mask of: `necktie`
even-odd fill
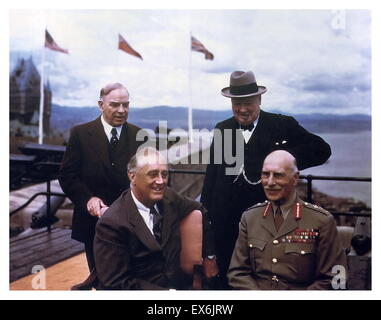
[[[150,210],[151,215],[152,213],[153,219],[153,233],[158,242],[161,243],[161,237],[162,221],[162,217],[153,206]]]
[[[110,140],[110,143],[112,146],[116,146],[118,142],[119,141],[117,136],[117,132],[116,128],[112,128],[111,132],[112,136]]]
[[[241,125],[241,129],[244,131],[249,130],[247,131],[251,131],[254,127],[254,124],[252,123],[248,125]]]
[[[274,218],[276,230],[279,231],[279,230],[281,226],[284,221],[284,219],[282,213],[282,212],[279,206],[278,206],[276,210]]]

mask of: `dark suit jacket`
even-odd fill
[[[158,204],[160,213],[163,217],[162,230],[162,242],[159,244],[146,225],[137,208],[131,196],[131,190],[125,191],[112,205],[99,220],[96,227],[96,233],[94,241],[94,251],[97,274],[100,284],[100,289],[111,289],[115,290],[132,289],[147,289],[152,290],[156,289],[173,288],[181,289],[188,284],[186,275],[181,271],[179,257],[181,246],[179,230],[179,221],[193,210],[204,211],[200,203],[179,195],[169,188],[165,192],[164,198]],[[214,254],[213,238],[211,234],[210,223],[206,215],[203,211],[203,256]]]
[[[331,156],[330,146],[321,138],[309,132],[299,125],[293,117],[270,113],[261,110],[258,123],[249,141],[244,147],[244,160],[246,175],[252,182],[260,179],[263,162],[266,156],[274,150],[281,149],[289,151],[297,160],[299,170],[322,164]],[[238,234],[238,225],[242,212],[249,207],[266,199],[261,184],[253,186],[245,182],[242,176],[234,183],[235,176],[225,174],[225,169],[230,166],[225,162],[215,165],[213,156],[214,144],[214,139],[211,148],[211,161],[208,165],[201,197],[201,201],[207,209],[217,238],[216,243],[221,244],[217,247],[221,249],[220,255],[229,250],[225,259],[222,255],[220,261],[225,260],[225,268],[227,268],[232,250]],[[222,131],[222,147],[216,147],[222,149],[224,155],[224,129],[233,130],[232,148],[234,156],[236,151],[236,130],[239,126],[233,117],[217,124],[216,128]],[[238,131],[239,136],[243,139],[242,134]]]
[[[287,290],[291,289],[302,290],[306,289],[313,290],[327,290],[332,289],[331,281],[335,275],[333,267],[337,265],[348,271],[346,259],[343,247],[340,241],[333,216],[328,211],[299,199],[301,217],[297,219],[291,211],[278,231],[276,231],[273,215],[271,209],[265,217],[264,213],[267,203],[261,203],[247,210],[242,216],[239,235],[232,258],[228,275],[230,285],[235,289],[257,290],[261,289],[274,290]],[[304,240],[300,239],[302,234]]]
[[[93,240],[97,219],[89,214],[87,210],[86,205],[89,199],[94,196],[99,197],[108,207],[129,185],[129,181],[127,175],[127,164],[130,158],[135,154],[138,147],[142,142],[136,142],[136,135],[140,128],[128,123],[124,123],[119,141],[120,146],[123,151],[116,161],[111,163],[109,153],[109,142],[103,128],[100,117],[93,121],[73,127],[71,131],[69,140],[59,174],[59,181],[62,189],[74,204],[74,209],[72,225],[72,238],[82,242],[92,242]]]

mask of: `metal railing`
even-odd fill
[[[313,193],[312,184],[313,180],[339,181],[358,182],[370,182],[373,180],[368,177],[354,177],[332,176],[328,176],[306,175],[300,175],[298,179],[307,180],[307,201],[313,203],[313,197],[312,199]],[[171,174],[182,174],[201,175],[205,175],[206,171],[204,170],[197,170],[175,169],[169,169]],[[360,216],[369,217],[372,215],[369,213],[347,212],[341,212],[333,211],[332,214],[338,216],[342,215],[349,216]],[[169,185],[172,183],[169,181]]]
[[[39,196],[46,196],[46,209],[47,227],[47,231],[50,232],[51,230],[51,196],[59,196],[66,197],[66,194],[63,193],[51,192],[51,181],[56,178],[56,177],[60,163],[56,162],[52,162],[46,161],[48,162],[40,162],[33,164],[31,170],[35,170],[37,172],[44,172],[44,179],[46,183],[46,192],[39,192],[34,194],[23,204],[19,207],[15,209],[10,212],[10,216],[11,216],[28,206],[31,202]]]
[[[10,217],[14,214],[28,206],[34,199],[41,195],[46,196],[47,200],[47,216],[48,220],[47,231],[50,232],[51,228],[50,221],[49,217],[51,217],[51,196],[67,196],[63,193],[51,192],[51,181],[54,177],[54,167],[60,164],[56,163],[51,163],[47,162],[45,163],[38,163],[34,166],[42,166],[47,167],[51,169],[51,171],[48,170],[46,184],[47,182],[47,188],[46,192],[40,192],[33,195],[24,204],[10,212]],[[315,180],[342,181],[363,182],[372,182],[371,178],[365,177],[351,177],[329,176],[303,175],[300,175],[300,179],[307,180],[307,201],[312,203],[313,201],[312,194],[313,196],[312,182]],[[205,175],[206,171],[204,170],[196,170],[174,169],[169,169],[170,174],[180,174],[201,175]],[[330,212],[334,215],[357,216],[369,217],[372,215],[369,213],[347,212]],[[171,180],[169,179],[168,185],[171,186]]]

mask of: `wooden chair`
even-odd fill
[[[203,228],[202,221],[202,213],[198,210],[194,210],[188,215],[180,222],[180,235],[181,241],[180,264],[183,271],[187,274],[193,276],[193,283],[192,288],[198,290],[202,288],[203,269],[202,264],[203,261],[202,256],[202,244],[203,236],[202,232]]]
[[[202,254],[203,234],[203,220],[201,211],[195,209],[180,222],[180,235],[181,241],[180,264],[183,271],[187,274],[192,276],[193,282],[192,289],[199,290],[206,288],[212,288],[216,285],[218,269],[217,268],[216,261],[207,259],[203,260]]]
[[[212,272],[205,272],[205,263],[203,266],[202,250],[203,232],[202,213],[198,210],[194,210],[183,219],[180,223],[180,234],[181,242],[180,261],[180,265],[185,274],[191,275],[193,280],[192,285],[192,289],[198,290],[202,289],[202,285],[203,279],[208,278],[205,274],[209,274]],[[96,286],[97,282],[96,272],[94,270],[85,281],[72,287],[71,290],[90,290]]]

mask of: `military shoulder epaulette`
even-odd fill
[[[266,201],[259,203],[256,204],[250,207],[245,210],[246,211],[253,209],[262,207],[267,205],[268,203],[267,199]]]
[[[331,215],[330,214],[330,212],[321,207],[317,205],[306,202],[302,202],[303,205],[307,208],[317,211],[326,215],[327,216]]]

